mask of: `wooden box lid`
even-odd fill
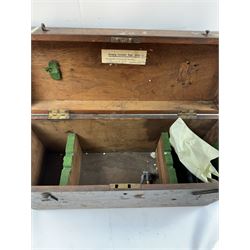
[[[178,31],[142,30],[94,29],[49,28],[46,32],[39,28],[32,32],[32,114],[46,113],[53,109],[66,109],[73,113],[174,113],[192,109],[198,113],[218,114],[218,32]],[[114,51],[128,50],[135,54],[135,51],[146,51],[146,60],[145,65],[110,63],[102,63],[102,50]],[[59,62],[63,80],[53,80],[45,69],[51,59]]]

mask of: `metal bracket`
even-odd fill
[[[196,119],[197,117],[197,113],[192,110],[187,110],[189,111],[181,111],[178,113],[178,117],[182,118],[183,119]]]
[[[43,192],[45,193],[41,193],[42,199],[42,201],[50,201],[50,197],[51,198],[54,200],[58,201],[58,198],[53,195],[52,194],[48,192]]]
[[[194,191],[191,193],[194,195],[200,195],[207,194],[218,193],[219,191],[219,189],[212,189],[208,190]]]
[[[65,110],[50,110],[48,114],[48,119],[53,120],[66,120],[70,118],[70,116],[69,111]]]
[[[139,39],[135,37],[111,37],[110,40],[111,43],[140,43]]]
[[[141,184],[133,183],[120,183],[118,184],[110,184],[110,189],[115,190],[121,190],[136,189],[141,189]]]

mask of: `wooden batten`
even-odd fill
[[[163,114],[168,114],[177,113],[185,111],[193,111],[197,113],[204,114],[218,114],[217,105],[210,101],[157,101],[87,101],[49,100],[44,100],[42,101],[37,101],[33,102],[32,107],[32,114],[48,114],[48,110],[68,110],[74,114],[80,113],[81,114],[87,113],[92,114],[107,114],[111,113],[128,114],[137,114],[135,113],[144,114],[142,113],[149,114]]]
[[[91,43],[100,42],[127,43],[151,43],[188,44],[205,44],[218,45],[218,32],[212,32],[206,33],[206,31],[190,31],[158,30],[150,30],[128,29],[108,29],[68,28],[49,28],[45,32],[41,28],[35,29],[32,35],[32,41],[59,41],[82,42],[93,42]]]

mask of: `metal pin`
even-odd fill
[[[41,23],[41,27],[42,31],[46,32],[49,31],[46,27],[44,23]]]

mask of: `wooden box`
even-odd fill
[[[162,132],[169,131],[169,127],[178,117],[182,117],[189,127],[199,136],[212,144],[218,142],[218,32],[208,32],[143,30],[91,29],[51,28],[43,29],[39,28],[32,32],[32,209],[81,208],[142,207],[177,206],[190,206],[205,205],[218,200],[218,183],[186,183],[170,184],[162,177],[152,184],[140,184],[141,171],[148,169],[160,169],[150,153],[155,151]],[[65,150],[69,133],[76,133],[74,152],[70,158],[74,163],[68,185],[60,185],[60,174],[64,165]],[[59,63],[62,79],[55,81],[45,69],[51,60],[55,60]]]

